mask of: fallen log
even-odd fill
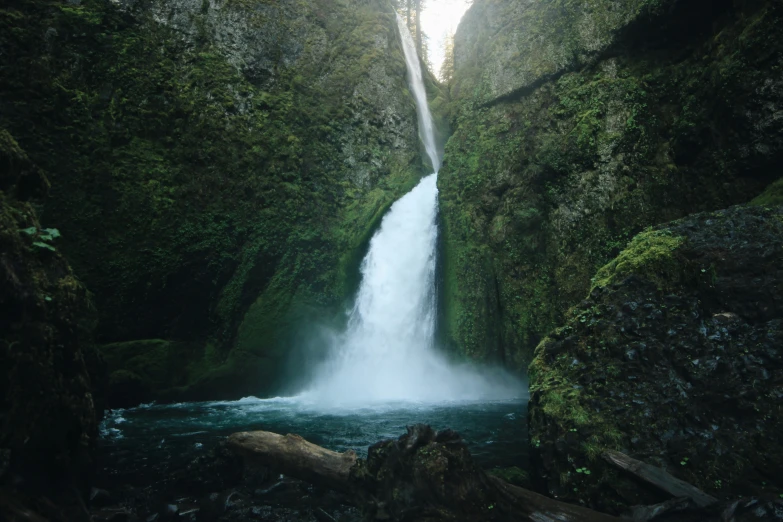
[[[279,470],[286,474],[309,482],[345,492],[350,492],[350,471],[357,461],[356,453],[352,450],[344,453],[335,452],[309,442],[298,435],[290,434],[283,436],[272,432],[257,431],[234,433],[229,438],[229,446],[243,456],[252,458],[269,468]]]
[[[370,447],[367,460],[358,458],[354,452],[338,453],[310,443],[296,435],[283,436],[264,431],[235,433],[229,437],[228,446],[242,455],[288,475],[347,493],[368,520],[425,521],[618,522],[618,518],[575,505],[567,504],[509,484],[487,474],[475,464],[466,446],[457,434],[449,430],[436,433],[430,426],[418,425],[407,429],[408,433],[396,440],[383,441]]]
[[[632,458],[622,453],[610,450],[603,453],[604,459],[611,464],[664,491],[676,498],[686,497],[692,500],[696,506],[705,507],[718,503],[717,499],[705,493],[696,487],[673,476],[664,470]]]

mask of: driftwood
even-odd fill
[[[690,484],[676,478],[662,469],[637,460],[617,451],[608,451],[603,454],[604,459],[611,464],[632,474],[643,481],[655,486],[677,498],[683,497],[692,500],[697,507],[706,507],[718,502],[718,500]]]
[[[408,433],[399,439],[380,442],[369,449],[367,460],[357,458],[355,452],[337,453],[310,443],[296,435],[283,436],[264,431],[235,433],[229,437],[228,445],[244,456],[289,475],[347,493],[368,520],[421,521],[616,522],[621,519],[578,506],[567,504],[509,484],[487,474],[474,463],[466,447],[457,434],[449,430],[437,433],[428,426],[419,425],[408,429]]]
[[[271,432],[258,431],[234,433],[229,438],[229,445],[241,455],[252,458],[267,467],[281,471],[286,474],[309,482],[345,492],[350,492],[350,471],[357,461],[356,453],[352,450],[344,453],[334,452],[309,442],[298,435],[290,434],[284,436]]]

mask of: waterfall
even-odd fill
[[[397,19],[406,61],[410,87],[416,102],[420,137],[436,172],[422,179],[418,185],[392,205],[370,243],[368,252],[361,265],[361,282],[345,332],[336,336],[329,359],[323,365],[303,397],[328,405],[400,401],[436,402],[455,400],[504,399],[520,396],[519,389],[499,372],[479,371],[475,368],[451,364],[437,351],[434,343],[436,310],[435,282],[438,202],[436,181],[440,160],[435,143],[433,120],[428,106],[420,64],[411,35],[399,15]]]
[[[408,82],[416,103],[416,109],[419,128],[419,135],[424,145],[434,170],[436,174],[440,167],[440,160],[435,141],[434,123],[429,108],[423,80],[422,70],[413,39],[402,18],[398,13],[397,18],[398,29],[400,34],[409,78]]]

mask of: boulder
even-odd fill
[[[536,470],[552,495],[615,513],[633,504],[651,504],[664,500],[659,491],[643,488],[599,458],[605,450],[614,449],[661,468],[718,498],[745,496],[778,497],[783,491],[783,481],[778,472],[783,466],[783,418],[778,414],[783,394],[783,207],[736,206],[724,211],[701,213],[639,233],[621,254],[597,272],[588,298],[573,308],[565,325],[555,330],[538,345],[530,371],[530,437]]]

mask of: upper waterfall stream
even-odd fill
[[[452,365],[437,350],[434,343],[437,306],[435,286],[438,206],[437,171],[441,162],[436,144],[433,119],[428,106],[421,65],[411,36],[401,17],[397,17],[407,67],[410,89],[416,103],[420,136],[435,172],[421,180],[416,187],[393,204],[370,243],[369,250],[361,265],[362,280],[345,332],[337,336],[330,356],[302,397],[326,405],[395,401],[423,401],[507,399],[521,396],[521,388],[501,371],[478,370],[472,367]]]
[[[401,16],[398,13],[396,19],[405,58],[408,75],[408,82],[415,100],[417,116],[419,127],[419,135],[425,147],[435,174],[439,170],[441,162],[436,144],[434,122],[429,107],[425,89],[420,61],[416,51],[413,39]]]

